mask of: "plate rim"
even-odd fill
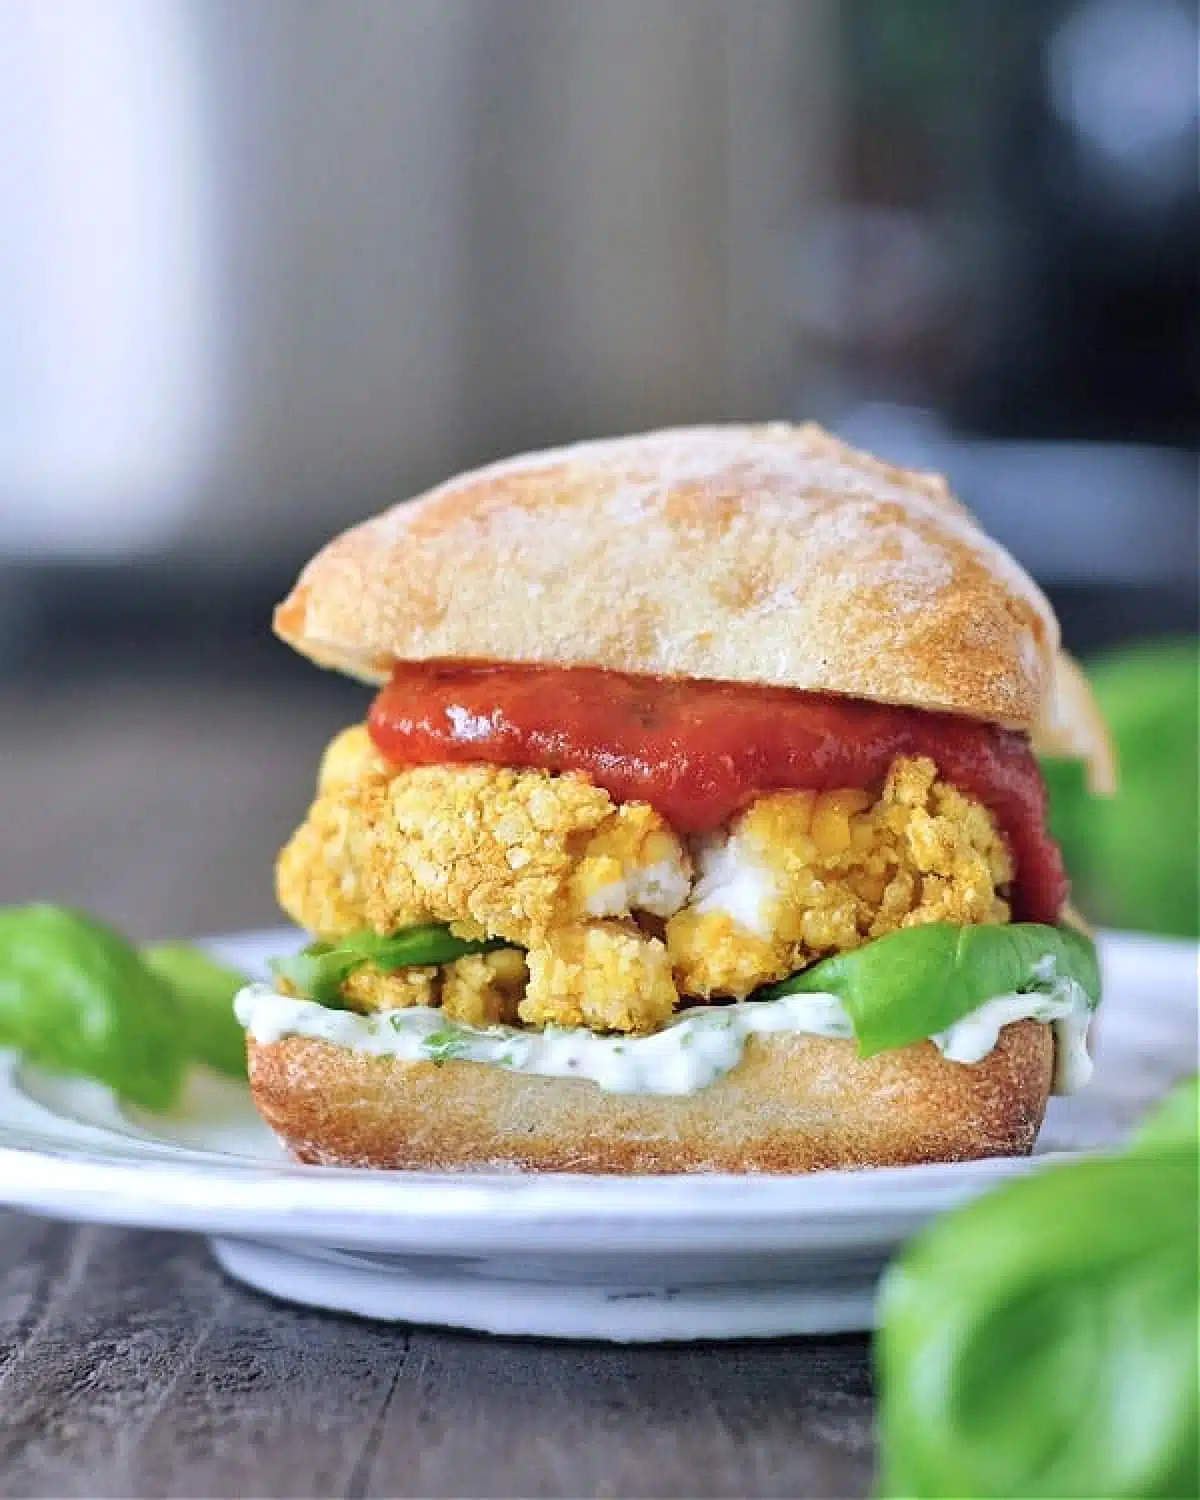
[[[926,1219],[1004,1181],[1079,1155],[1077,1151],[1045,1152],[1036,1156],[781,1175],[759,1174],[597,1175],[496,1170],[397,1173],[254,1159],[178,1146],[128,1145],[124,1152],[44,1137],[35,1126],[0,1127],[0,1205],[97,1223],[407,1249],[414,1253],[452,1253],[485,1228],[488,1251],[540,1247],[559,1253],[595,1251],[597,1226],[602,1224],[605,1250],[662,1250],[674,1253],[783,1252],[803,1245],[895,1242]],[[1197,943],[1145,934],[1107,933],[1110,960],[1132,959],[1152,949],[1192,960],[1200,951]],[[196,939],[199,945],[224,956],[298,941],[296,929],[268,928]]]
[[[597,1223],[603,1222],[605,1249],[708,1253],[785,1251],[796,1248],[798,1231],[809,1249],[815,1243],[877,1245],[885,1226],[887,1238],[999,1183],[1072,1157],[1074,1153],[870,1169],[870,1194],[865,1196],[863,1171],[836,1171],[793,1176],[690,1174],[675,1176],[601,1177],[578,1174],[404,1174],[313,1168],[147,1158],[113,1161],[81,1152],[0,1146],[0,1200],[13,1208],[105,1224],[211,1233],[225,1232],[348,1245],[401,1245],[415,1253],[450,1253],[463,1247],[462,1234],[487,1229],[488,1251],[536,1247],[595,1252]],[[320,1180],[319,1200],[310,1190]]]

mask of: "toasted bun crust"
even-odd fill
[[[787,1035],[750,1037],[740,1066],[707,1088],[681,1097],[610,1094],[585,1081],[520,1075],[472,1062],[410,1063],[374,1058],[316,1040],[292,1038],[269,1044],[247,1043],[254,1101],[269,1125],[298,1160],[329,1165],[414,1169],[511,1168],[598,1173],[785,1172],[973,1159],[1029,1153],[1041,1124],[1052,1079],[1054,1040],[1049,1025],[1023,1020],[1004,1029],[996,1047],[979,1065],[946,1062],[930,1042],[860,1060],[853,1042]]]
[[[274,616],[277,634],[314,660],[372,682],[384,679],[395,660],[462,659],[599,667],[631,673],[759,683],[957,712],[1028,730],[1036,722],[1048,691],[1060,632],[1048,601],[1006,552],[983,533],[938,477],[895,468],[848,447],[816,427],[773,424],[671,430],[525,456],[468,474],[342,534],[316,556]]]

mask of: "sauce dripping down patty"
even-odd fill
[[[758,795],[788,789],[876,788],[897,756],[927,756],[949,782],[990,809],[1007,838],[1016,864],[1012,914],[1017,921],[1055,923],[1066,901],[1068,886],[1059,849],[1047,831],[1045,785],[1026,736],[992,724],[944,713],[756,685],[628,675],[597,669],[440,662],[398,664],[372,705],[367,724],[381,755],[397,765],[480,763],[585,773],[616,800],[649,802],[679,833],[698,834],[718,828]]]

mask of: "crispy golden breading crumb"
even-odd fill
[[[501,936],[526,946],[550,928],[590,918],[623,918],[638,910],[665,918],[681,907],[691,888],[691,864],[681,840],[647,804],[614,805],[608,794],[582,777],[480,765],[391,768],[376,753],[361,725],[337,735],[323,758],[317,799],[277,862],[279,904],[300,925],[327,939],[369,924],[381,933],[427,921],[448,921],[460,936]]]
[[[699,997],[728,996],[744,998],[759,986],[792,972],[778,944],[755,934],[719,907],[698,912],[688,907],[668,924],[666,939],[676,985],[681,993]]]
[[[570,879],[568,902],[569,909],[592,918],[622,917],[634,910],[666,918],[684,904],[691,889],[691,865],[678,838],[664,823],[660,815],[644,802],[619,805],[590,839]]]
[[[381,760],[361,725],[333,740],[322,762],[318,793],[305,822],[279,857],[277,882],[281,906],[301,925],[327,940],[368,925],[383,934],[422,922],[445,921],[463,938],[502,937],[531,950],[530,962],[564,928],[574,935],[557,955],[565,989],[556,1003],[543,964],[541,986],[531,985],[533,1007],[562,1025],[584,1005],[599,1016],[596,1025],[645,1029],[652,1014],[668,1013],[677,1001],[663,943],[651,947],[629,918],[637,911],[665,919],[688,899],[692,865],[681,841],[651,807],[636,803],[619,806],[584,778],[481,765],[396,768]],[[347,1002],[360,1009],[438,1003],[457,1019],[481,1024],[514,1019],[528,978],[523,955],[502,951],[446,965],[434,983],[362,969],[346,985]],[[608,973],[617,987],[603,1002],[597,997],[600,972]],[[580,947],[573,965],[564,960],[573,943]],[[645,982],[646,996],[633,992]]]
[[[368,847],[374,839],[377,811],[387,784],[381,777],[371,777],[357,784],[335,785],[319,793],[305,819],[279,855],[276,866],[276,893],[281,908],[298,924],[322,939],[330,939],[369,925],[365,879]]]
[[[524,953],[517,949],[502,949],[488,954],[468,955],[441,967],[427,966],[405,968],[385,973],[369,963],[351,973],[340,988],[348,1008],[362,1012],[440,1005],[451,1019],[478,1026],[517,1022],[517,1004],[525,992],[527,973]]]
[[[340,987],[348,1008],[361,1012],[410,1008],[417,1006],[434,1006],[439,1002],[440,972],[436,966],[411,967],[385,972],[370,964],[366,964],[351,973]]]
[[[668,915],[687,897],[690,869],[682,844],[652,809],[616,808],[607,793],[578,776],[472,765],[419,767],[400,772],[388,781],[374,836],[364,847],[366,908],[370,923],[381,932],[417,920],[470,921],[490,934],[533,948],[547,932],[594,914],[625,916],[638,907]]]
[[[690,904],[667,923],[667,941],[678,987],[689,994],[744,996],[760,984],[779,979],[832,952],[843,951],[900,928],[938,920],[964,924],[1008,921],[1010,911],[996,889],[1013,878],[1012,858],[988,811],[939,779],[929,759],[897,759],[877,800],[860,791],[786,792],[759,798],[721,835],[707,841],[699,852],[699,875]]]
[[[519,1007],[520,1018],[527,1023],[631,1032],[656,1031],[669,1017],[679,1001],[664,943],[644,935],[630,922],[602,921],[555,929],[527,955],[529,978],[527,991]]]
[[[525,992],[528,975],[525,956],[519,949],[502,949],[491,953],[466,956],[444,967],[441,1004],[448,1017],[477,1027],[500,1023],[516,1024],[518,1020],[518,1005]]]
[[[319,768],[317,785],[318,793],[331,791],[341,787],[350,787],[365,780],[369,777],[394,774],[394,770],[376,749],[365,724],[360,723],[349,727],[335,736],[323,753]]]

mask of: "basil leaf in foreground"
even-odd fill
[[[167,1110],[178,1097],[188,1054],[179,1005],[171,985],[145,962],[135,947],[119,934],[84,913],[56,905],[38,904],[0,910],[0,1046],[13,1047],[38,1065],[100,1081],[124,1099],[151,1110]]]
[[[1200,1158],[1193,1143],[1046,1168],[938,1221],[914,1241],[884,1277],[876,1355],[880,1383],[881,1493],[887,1496],[960,1497],[1180,1497],[1200,1495],[1198,1424],[1197,1188]]]
[[[1142,1125],[1133,1139],[1132,1146],[1137,1150],[1151,1150],[1187,1143],[1200,1146],[1200,1075],[1194,1075],[1191,1079],[1178,1086]]]
[[[271,961],[272,973],[289,983],[300,995],[331,1007],[341,1007],[341,984],[358,968],[368,963],[387,973],[406,967],[439,966],[464,956],[513,946],[502,939],[467,940],[455,936],[446,924],[426,924],[407,928],[391,935],[380,935],[368,928],[342,937],[333,942],[313,942],[296,955]]]
[[[151,969],[168,983],[174,992],[184,1025],[188,1050],[192,1058],[231,1077],[245,1078],[245,1035],[233,1012],[233,998],[248,981],[243,974],[212,959],[189,943],[170,943],[143,948],[142,956]]]
[[[861,1056],[906,1046],[940,1032],[994,997],[1021,992],[1048,991],[1056,980],[1073,979],[1081,986],[1093,1008],[1100,999],[1099,967],[1093,943],[1075,929],[1038,924],[973,926],[939,923],[905,929],[827,959],[758,993],[757,998],[772,999],[796,993],[832,993],[842,1001],[853,1022]]]

